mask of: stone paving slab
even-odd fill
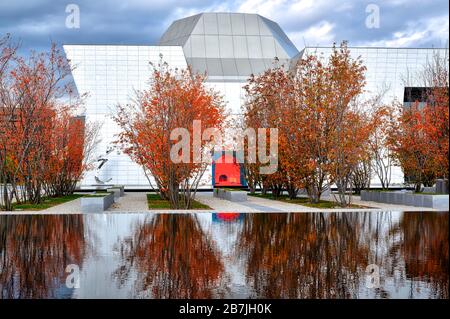
[[[148,193],[138,192],[129,192],[124,194],[124,196],[116,200],[107,211],[108,212],[124,211],[129,212],[137,212],[148,211],[147,197],[146,194]]]
[[[197,200],[209,206],[217,211],[257,212],[337,212],[372,211],[438,211],[434,209],[423,207],[418,207],[399,205],[387,204],[375,202],[361,201],[360,196],[352,196],[352,202],[354,204],[364,206],[370,208],[345,208],[323,209],[305,206],[298,204],[294,204],[268,199],[249,196],[247,202],[234,203],[229,201],[213,197],[211,193],[197,193]],[[333,195],[322,199],[334,201]]]
[[[202,193],[197,193],[196,200],[211,207],[212,208],[217,211],[256,212],[298,212],[317,211],[321,211],[320,209],[312,208],[305,206],[272,200],[258,197],[248,196],[248,200],[245,202],[232,202],[221,198],[213,197],[212,192],[200,192]]]

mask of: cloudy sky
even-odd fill
[[[298,48],[302,49],[305,45],[330,45],[335,41],[347,40],[354,46],[427,47],[440,47],[447,46],[449,29],[449,0],[351,0],[239,0],[231,1],[199,0],[77,0],[0,0],[0,36],[8,32],[23,45],[21,51],[27,52],[31,49],[44,50],[52,40],[57,43],[156,44],[163,33],[173,20],[201,12],[238,12],[257,13],[278,22]],[[80,28],[66,28],[66,7],[70,4],[77,4],[80,10]],[[379,10],[378,28],[373,19]],[[367,28],[367,20],[372,28]]]

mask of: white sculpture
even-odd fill
[[[96,169],[95,177],[94,177],[97,184],[103,185],[111,181],[112,179],[113,178],[109,178],[108,180],[103,181],[98,178],[101,168],[105,165],[108,160],[108,155],[116,148],[114,147],[108,147],[105,154],[98,157],[96,161],[97,162],[99,163]]]

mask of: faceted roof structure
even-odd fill
[[[296,56],[299,52],[277,23],[256,14],[232,13],[202,13],[193,16],[174,21],[160,39],[159,45],[175,45],[182,46],[187,61],[191,66],[194,72],[206,73],[210,81],[215,79],[220,80],[241,80],[252,74],[257,74],[273,66],[276,57],[280,63],[288,67],[290,59]]]

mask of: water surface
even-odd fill
[[[349,213],[253,213],[249,214],[227,213],[158,214],[29,215],[0,215],[0,298],[448,298],[448,213],[353,212]],[[373,263],[380,271],[380,284],[378,288],[368,287],[366,267]],[[67,282],[67,264],[79,267],[79,289]]]

